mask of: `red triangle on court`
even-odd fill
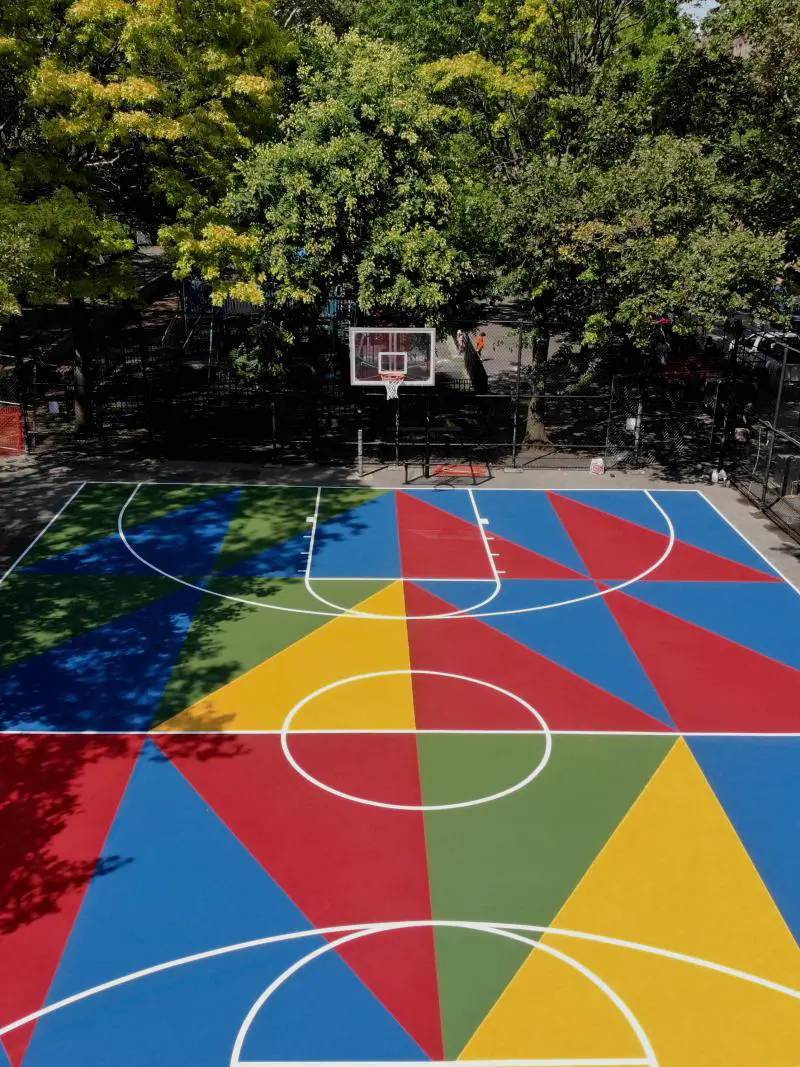
[[[400,492],[396,494],[403,578],[483,580],[494,578],[494,571],[487,555],[487,548],[480,526],[452,514],[411,494]],[[502,578],[540,580],[587,579],[582,575],[548,558],[496,535],[487,526],[488,546],[494,557],[494,563]]]
[[[628,580],[641,574],[656,563],[668,547],[669,537],[570,498],[557,494],[548,495],[562,523],[594,578],[602,580]],[[644,580],[667,581],[745,581],[774,582],[777,578],[676,539],[669,557]]]
[[[0,940],[0,972],[14,977],[0,988],[0,1025],[6,1025],[42,1008],[142,745],[142,737],[37,734],[0,734],[0,790],[2,794],[3,842],[0,877],[3,888],[3,934]],[[36,1023],[8,1033],[3,1040],[12,1067],[21,1066]]]
[[[455,619],[409,619],[407,626],[412,671],[428,670],[479,679],[520,697],[537,710],[551,729],[559,730],[672,732],[669,727],[636,707],[598,687],[493,628],[482,620],[465,616]],[[520,703],[489,687],[416,674],[413,679],[417,729],[508,730],[537,728]],[[405,583],[406,611],[411,616],[440,614],[453,608],[444,601],[416,585]],[[441,699],[446,686],[451,686],[450,699]]]
[[[676,616],[621,593],[612,593],[606,601],[673,719],[681,731],[779,733],[800,731],[800,672]]]
[[[432,919],[423,811],[400,811],[365,805],[330,793],[306,780],[286,759],[277,734],[236,735],[237,753],[226,760],[204,760],[187,751],[178,738],[156,737],[159,747],[315,927]],[[433,929],[418,928],[404,931],[401,936],[365,938],[339,950],[355,972],[433,1060],[444,1059]],[[288,742],[297,762],[327,784],[356,796],[417,805],[422,803],[415,735],[393,735],[393,746],[374,734],[303,735],[298,731]],[[381,778],[390,783],[391,795],[380,796]]]

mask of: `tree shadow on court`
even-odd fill
[[[136,861],[136,856],[107,852],[104,844],[138,759],[167,760],[155,742],[144,745],[141,735],[60,735],[38,733],[0,735],[0,883],[3,889],[0,901],[0,937],[50,916],[55,916],[71,905],[93,879],[109,877]],[[245,750],[236,736],[218,733],[204,736],[170,736],[170,752],[203,760],[231,758]]]
[[[130,732],[151,730],[155,722],[195,704],[194,694],[209,694],[274,653],[262,637],[266,633],[277,649],[298,639],[288,628],[287,616],[187,589],[156,575],[20,571],[2,591],[3,626],[0,641],[0,792],[0,935],[7,936],[48,917],[69,914],[92,879],[111,877],[136,861],[136,856],[108,853],[104,844],[137,759],[168,760],[153,734],[141,754],[142,738]],[[234,758],[248,750],[247,739],[229,732],[232,717],[202,704],[183,722],[181,734],[169,733],[169,752],[202,760]],[[97,532],[108,505],[90,501],[82,519],[47,538],[34,562],[77,547]],[[307,529],[307,502],[290,493],[275,504],[281,529]],[[244,576],[264,602],[286,594],[286,581]],[[345,539],[364,527],[357,516],[337,509],[338,523],[329,536]],[[244,655],[235,626],[253,629],[252,647]],[[353,507],[365,499],[363,489],[347,490],[339,503]],[[200,581],[223,581],[220,574]],[[249,620],[260,619],[258,631]]]
[[[80,829],[86,821],[88,797],[83,797],[88,775],[103,762],[103,775],[121,775],[125,780],[132,764],[137,741],[123,737],[65,737],[46,734],[5,735],[0,738],[0,878],[3,889],[0,907],[0,934],[4,935],[62,909],[64,897],[80,891],[92,877],[108,876],[132,861],[131,857],[96,853]],[[104,813],[99,812],[91,818],[102,819]]]

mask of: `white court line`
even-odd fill
[[[738,537],[758,555],[787,585],[800,595],[800,589],[778,569],[778,567],[771,561],[767,557],[758,547],[737,528],[734,524],[713,502],[702,490],[694,490],[717,515],[736,533]]]
[[[322,488],[328,491],[352,491],[356,489],[372,489],[377,492],[464,492],[468,487],[450,486],[437,487],[433,486],[378,486],[366,485],[356,482],[340,485],[333,485],[255,482],[195,482],[156,480],[131,481],[123,480],[90,480],[83,484],[139,486],[152,486],[165,485],[191,487],[265,488],[286,490],[303,489],[315,490]],[[637,487],[585,486],[570,487],[532,487],[516,486],[498,487],[480,486],[470,487],[475,492],[540,492],[560,494],[569,493],[622,492],[641,493],[647,491]],[[670,488],[656,490],[661,493],[697,493],[697,488]]]
[[[512,794],[526,787],[544,770],[552,754],[552,739],[548,725],[538,711],[519,696],[492,683],[462,675],[441,671],[417,669],[396,669],[366,673],[339,679],[320,688],[304,697],[288,713],[280,731],[281,746],[284,756],[293,769],[311,784],[341,799],[376,808],[400,811],[443,811],[473,807],[494,801]],[[289,748],[288,737],[292,721],[301,709],[319,696],[347,684],[378,677],[417,675],[445,677],[484,687],[499,693],[522,706],[539,724],[545,739],[544,751],[538,763],[524,778],[508,787],[492,794],[463,801],[450,803],[413,805],[374,800],[345,792],[327,784],[310,773],[296,760]],[[294,735],[303,734],[303,730],[297,730]]]
[[[519,608],[480,612],[472,608],[448,613],[420,616],[391,616],[350,610],[338,611],[325,611],[272,604],[222,593],[212,588],[203,587],[165,571],[139,554],[128,541],[124,529],[124,519],[126,511],[143,483],[138,483],[119,512],[117,527],[120,538],[128,551],[146,567],[176,583],[208,595],[253,607],[275,611],[332,618],[345,618],[379,620],[417,620],[487,618],[533,613],[567,606],[609,596],[645,579],[662,565],[671,554],[676,540],[675,529],[668,514],[648,490],[630,490],[644,493],[666,521],[669,533],[668,543],[660,558],[644,571],[620,584],[588,594],[556,602]],[[310,565],[313,553],[310,549],[306,573]],[[311,591],[317,600],[322,599]]]
[[[157,738],[175,736],[227,737],[236,736],[281,736],[281,729],[191,730],[172,729],[166,730],[155,727],[147,730],[58,730],[27,728],[0,729],[0,736],[91,736],[136,737],[141,736]],[[684,731],[670,730],[614,730],[562,729],[550,728],[549,733],[554,736],[673,738],[703,738],[768,740],[800,739],[800,732]],[[320,728],[308,729],[300,727],[290,731],[291,735],[335,735],[342,734],[391,735],[396,734],[493,735],[541,735],[544,731],[535,729],[480,729],[462,728],[447,729],[395,728],[391,729],[359,728]]]
[[[241,951],[317,936],[327,936],[357,930],[365,930],[379,926],[383,929],[406,929],[414,927],[430,927],[432,920],[390,923],[366,923],[315,928],[263,937],[203,951],[157,964],[96,985],[55,1002],[22,1017],[0,1028],[0,1037],[74,1004],[119,987],[170,970]],[[596,943],[656,956],[691,965],[746,982],[795,999],[800,1000],[800,991],[752,974],[703,959],[635,942],[575,930],[527,924],[472,922],[457,920],[434,920],[438,926],[458,928],[499,930],[504,929],[557,936]]]
[[[52,517],[26,548],[0,577],[0,584],[2,584],[6,579],[30,552],[69,506],[81,491],[88,483],[83,481],[75,491],[56,513]]]
[[[621,1014],[636,1038],[644,1054],[643,1063],[650,1067],[659,1067],[656,1055],[645,1031],[630,1008],[615,991],[596,974],[581,962],[541,941],[526,937],[514,931],[487,926],[478,931],[502,937],[520,943],[559,960],[575,970],[599,989]],[[380,926],[350,933],[317,948],[288,967],[258,996],[247,1013],[236,1036],[230,1059],[230,1067],[257,1067],[257,1061],[245,1061],[241,1059],[241,1052],[253,1022],[268,1000],[287,980],[317,958],[350,942],[390,930],[398,929],[397,925],[390,925],[385,928]],[[561,1059],[553,1062],[564,1067],[575,1067],[582,1061],[573,1059]],[[439,925],[436,920],[430,920],[430,928]]]
[[[313,589],[311,572],[322,492],[322,488],[318,488],[314,510],[311,540],[305,569],[304,584],[309,594],[327,607],[335,608],[340,615],[346,614],[353,618],[379,619],[397,621],[455,618],[470,614],[494,600],[501,591],[502,584],[493,555],[490,548],[483,520],[478,509],[472,490],[467,489],[490,569],[493,575],[494,589],[487,597],[467,607],[449,612],[423,616],[382,614],[358,611],[355,607],[349,609],[317,594]]]
[[[369,1061],[361,1060],[355,1061],[350,1067],[380,1067],[647,1067],[649,1061],[645,1059],[627,1058],[623,1059],[593,1058],[575,1059],[478,1059],[407,1061]],[[242,1067],[344,1067],[348,1061],[296,1061],[243,1061]]]
[[[494,578],[473,578],[469,577],[461,578],[449,578],[401,575],[397,574],[392,576],[370,577],[356,576],[346,577],[316,576],[312,579],[314,583],[323,582],[344,582],[348,583],[355,582],[394,582],[398,581],[411,582],[438,583],[481,584],[489,583],[494,584]],[[592,580],[584,578],[574,580]]]

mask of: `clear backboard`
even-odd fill
[[[406,387],[433,386],[435,377],[435,330],[427,328],[355,327],[349,330],[351,375],[351,384],[359,386],[386,386],[389,382]]]

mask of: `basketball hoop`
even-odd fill
[[[382,383],[386,390],[386,400],[398,400],[398,392],[400,385],[404,383],[407,376],[405,371],[381,371],[380,376]]]

